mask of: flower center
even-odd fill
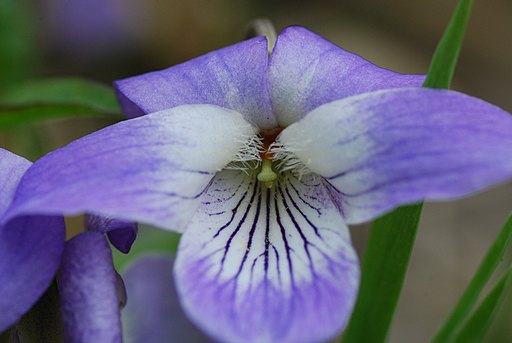
[[[258,136],[261,138],[262,144],[262,149],[260,155],[262,162],[261,170],[257,176],[258,181],[262,182],[268,189],[272,188],[274,183],[277,178],[277,175],[272,168],[272,163],[274,159],[274,154],[272,150],[273,145],[277,137],[283,129],[279,127],[274,129],[268,130],[261,130]]]
[[[290,171],[295,174],[299,179],[303,176],[311,172],[306,164],[297,157],[296,152],[302,150],[307,142],[299,142],[292,144],[283,145],[278,138],[283,129],[280,127],[268,130],[261,130],[258,134],[245,137],[240,140],[241,147],[230,163],[224,167],[225,169],[242,171],[249,175],[256,176],[258,181],[268,188],[272,188],[278,179],[279,174]]]

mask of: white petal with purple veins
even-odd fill
[[[177,287],[185,309],[193,320],[203,329],[217,339],[230,342],[303,342],[320,341],[333,337],[340,332],[346,323],[355,299],[359,278],[357,257],[351,245],[348,229],[325,188],[322,178],[311,176],[299,180],[289,173],[281,177],[271,190],[266,188],[256,181],[254,176],[237,171],[222,171],[215,177],[191,223],[181,240],[175,270]]]

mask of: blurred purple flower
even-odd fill
[[[172,256],[160,253],[146,253],[134,259],[122,273],[126,288],[127,296],[129,300],[122,313],[124,343],[143,343],[147,342],[156,343],[186,342],[197,343],[211,341],[192,324],[185,314],[179,302],[172,275],[174,260]]]
[[[98,57],[110,55],[145,39],[147,35],[149,19],[147,15],[148,9],[148,3],[135,0],[45,0],[42,8],[49,36],[44,41],[53,43],[57,49],[64,53],[85,57]]]
[[[435,200],[459,198],[512,177],[512,116],[492,105],[454,91],[419,88],[424,77],[398,74],[378,67],[300,27],[290,27],[281,33],[269,58],[266,38],[256,38],[216,51],[168,69],[116,82],[119,99],[128,116],[135,118],[98,131],[42,158],[29,169],[20,183],[14,201],[3,217],[4,224],[24,214],[71,215],[85,212],[131,222],[144,222],[182,233],[174,273],[179,297],[188,316],[203,330],[217,340],[253,342],[301,342],[324,341],[337,335],[346,325],[358,291],[359,267],[346,225],[368,221],[400,205],[427,199]]]

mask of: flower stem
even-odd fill
[[[247,31],[246,37],[247,39],[259,36],[266,36],[268,43],[268,52],[270,56],[270,52],[271,53],[277,39],[277,35],[274,26],[270,20],[266,18],[259,18],[251,21],[248,26]]]

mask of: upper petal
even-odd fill
[[[222,342],[320,342],[338,335],[348,320],[356,296],[358,283],[358,262],[350,241],[348,230],[319,177],[299,180],[291,175],[281,178],[271,190],[265,188],[252,177],[236,171],[223,171],[216,176],[192,222],[180,241],[175,269],[176,285],[186,312],[206,332]]]
[[[111,251],[103,234],[96,232],[85,232],[67,241],[65,247],[58,280],[64,336],[66,342],[75,343],[101,342],[122,343],[119,301],[117,294],[117,279],[113,264]]]
[[[65,231],[63,219],[58,217],[25,216],[16,218],[0,226],[0,281],[0,332],[4,331],[24,314],[36,301],[43,293],[49,285],[58,267],[64,244]],[[26,160],[0,148],[0,213],[4,211],[11,201],[20,179],[31,163]]]
[[[247,120],[263,129],[273,128],[278,124],[271,110],[267,76],[268,55],[267,40],[263,37],[258,37],[210,53],[164,70],[149,73],[114,82],[123,111],[130,117],[133,117],[186,104],[212,104],[231,109],[242,113]]]
[[[21,181],[14,201],[6,216],[11,217],[22,214],[58,214],[75,215],[85,212],[121,220],[147,223],[173,230],[182,230],[197,206],[199,197],[203,193],[214,174],[228,163],[239,150],[247,138],[254,134],[256,129],[244,120],[239,113],[211,105],[189,105],[178,107],[119,123],[78,140],[63,148],[49,154],[38,161],[28,170]]]
[[[178,300],[172,275],[174,260],[173,256],[162,254],[145,254],[138,257],[124,270],[122,275],[125,282],[128,300],[127,305],[122,312],[124,339],[126,343],[143,343],[148,342],[155,343],[190,342],[197,343],[211,341],[195,327],[186,316]]]
[[[388,88],[420,87],[425,77],[421,75],[404,75],[381,68],[364,59],[359,56],[344,50],[318,35],[302,27],[289,27],[282,32],[278,38],[270,59],[269,78],[273,107],[280,125],[287,126],[300,119],[313,109],[323,104],[357,94]]]
[[[285,129],[279,139],[285,147],[289,146],[297,157],[312,171],[325,177],[332,186],[332,192],[348,223],[357,223],[372,219],[397,206],[426,199],[434,200],[460,197],[509,179],[512,175],[512,116],[504,111],[481,100],[452,91],[425,89],[395,89],[363,94],[327,104],[311,112],[302,120]]]

